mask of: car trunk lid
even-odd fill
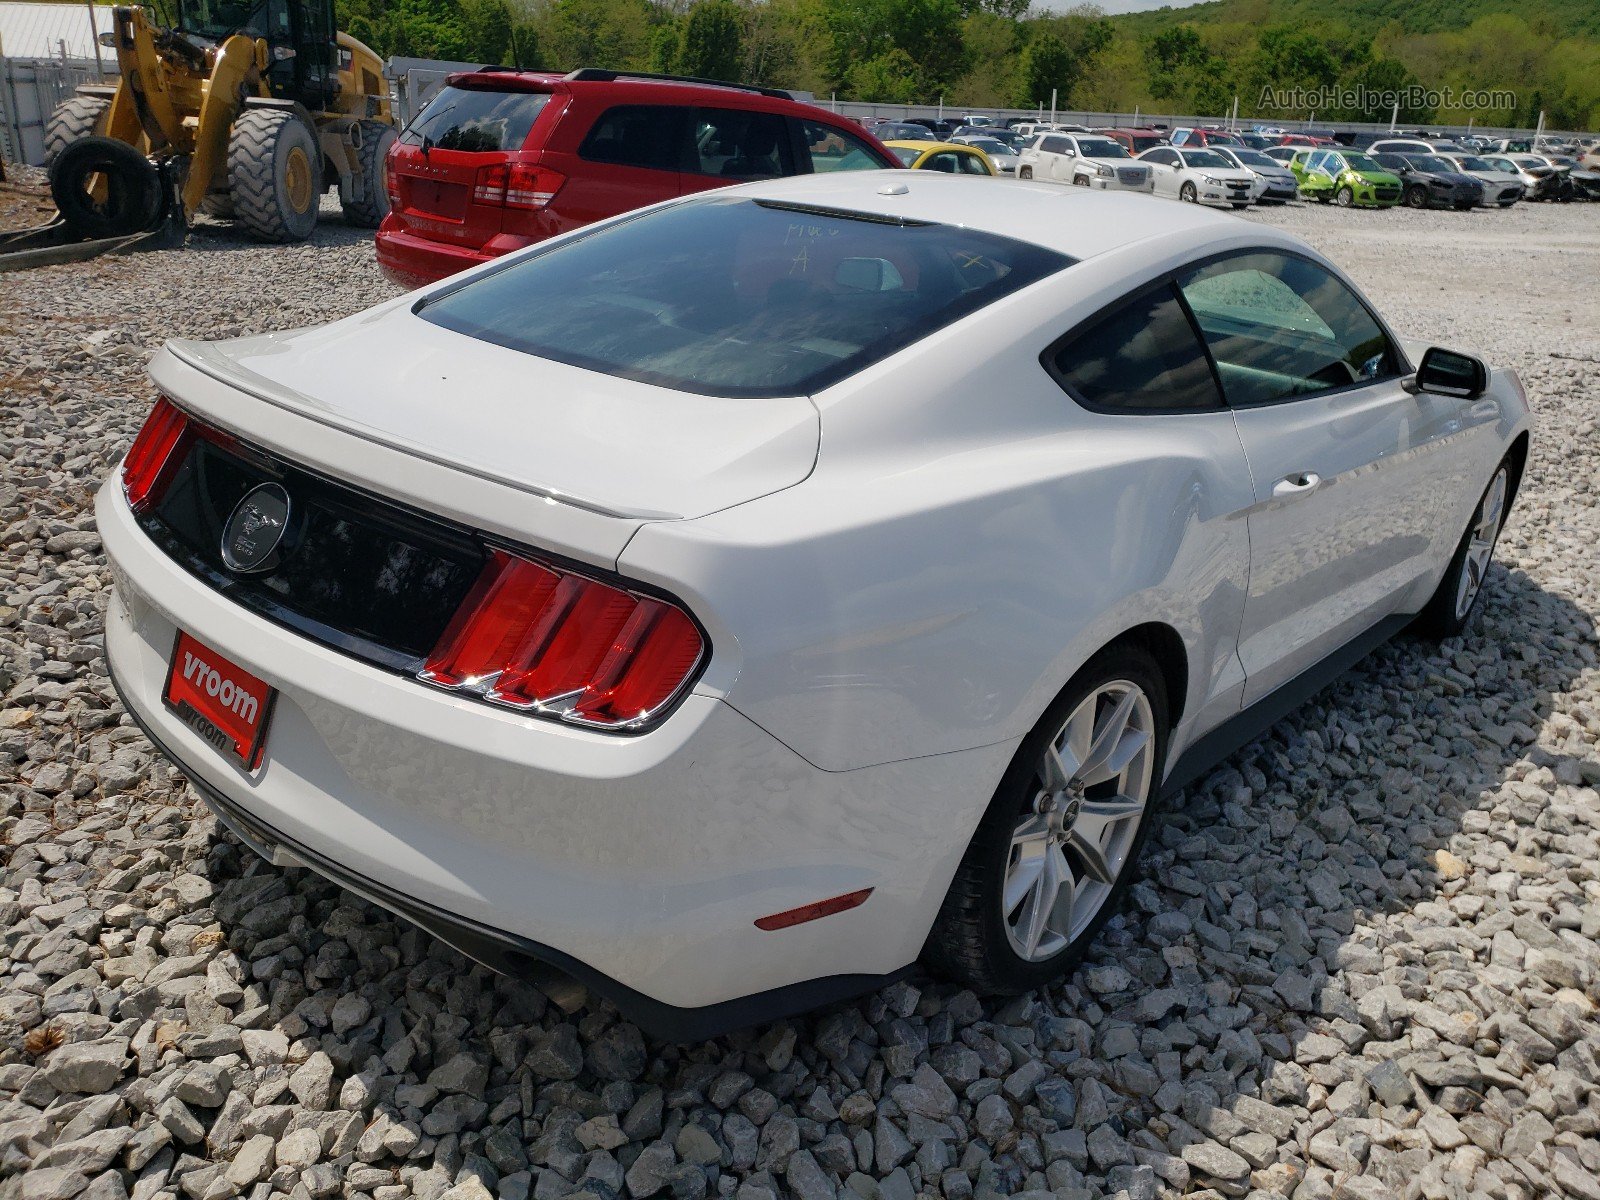
[[[640,520],[689,518],[724,508],[797,484],[811,472],[821,435],[817,411],[807,397],[756,399],[696,396],[550,361],[471,338],[422,320],[397,304],[322,327],[215,343],[171,342],[168,349],[179,359],[258,398],[391,448],[547,499],[606,516]]]

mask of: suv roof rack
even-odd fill
[[[629,71],[615,71],[607,69],[586,67],[574,70],[563,77],[566,82],[611,82],[619,79],[674,82],[727,88],[746,91],[774,98],[794,100],[788,91],[756,85],[736,83],[699,77]]]

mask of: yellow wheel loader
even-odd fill
[[[167,216],[188,224],[197,211],[235,219],[262,241],[304,241],[315,229],[322,194],[336,185],[346,220],[373,229],[388,211],[383,162],[396,135],[381,59],[374,51],[334,27],[333,0],[177,0],[169,24],[159,24],[145,7],[117,7],[102,42],[115,51],[122,77],[115,86],[84,86],[54,111],[45,130],[52,192],[67,228],[78,237],[109,238],[151,228]]]

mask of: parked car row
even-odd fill
[[[852,121],[774,89],[589,69],[564,74],[485,68],[453,75],[399,138],[387,156],[387,212],[377,234],[378,263],[395,280],[413,287],[590,223],[666,199],[745,181],[803,174],[904,168],[968,176],[1006,176],[1106,191],[1129,191],[1236,209],[1306,199],[1354,207],[1508,207],[1518,201],[1600,196],[1600,162],[1527,151],[1473,151],[1440,139],[1362,136],[1363,148],[1340,144],[1318,132],[1141,127],[1093,130],[1066,123],[1018,120],[1008,125],[974,113],[960,120]]]

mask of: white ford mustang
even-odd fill
[[[696,196],[594,226],[323,328],[209,344],[172,342],[150,367],[162,396],[97,509],[118,586],[108,618],[107,659],[128,709],[240,836],[277,862],[307,864],[506,972],[549,963],[582,979],[650,1031],[688,1039],[862,992],[922,963],[988,992],[1015,992],[1059,977],[1082,952],[1130,880],[1155,804],[1402,626],[1448,636],[1469,622],[1527,454],[1529,412],[1517,377],[1463,354],[1403,344],[1339,270],[1287,233],[1143,197],[944,177],[853,173],[760,183]]]

